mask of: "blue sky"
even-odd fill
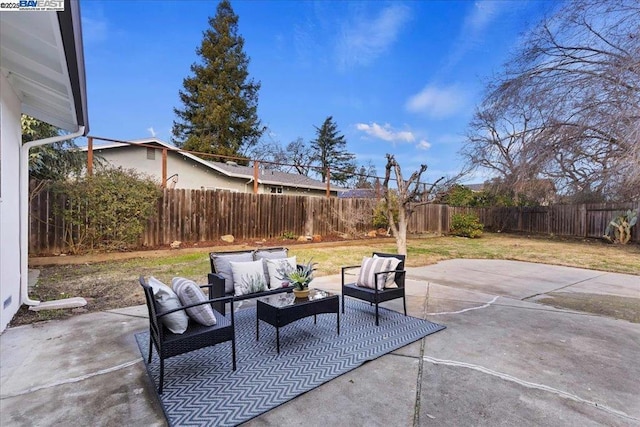
[[[384,175],[385,153],[394,153],[406,178],[424,162],[430,167],[422,180],[431,181],[441,176],[455,175],[461,168],[462,161],[458,153],[475,106],[481,99],[485,82],[498,71],[519,43],[521,34],[555,6],[549,1],[425,1],[421,2],[289,1],[231,1],[239,20],[239,31],[245,40],[245,51],[251,59],[250,76],[261,83],[258,114],[269,130],[264,138],[286,144],[301,136],[307,142],[315,137],[315,129],[331,114],[346,138],[348,150],[356,154],[358,164],[373,162],[379,175]],[[200,45],[209,16],[215,15],[217,1],[150,1],[85,0],[81,1],[91,135],[126,140],[154,136],[170,142],[174,107],[179,106],[178,93],[192,63],[198,60],[194,50]],[[468,177],[467,182],[482,182],[483,176]]]

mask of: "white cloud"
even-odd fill
[[[503,6],[509,6],[504,4],[504,1],[488,0],[481,1],[474,2],[474,7],[470,14],[467,15],[465,19],[464,29],[473,33],[477,33],[485,30],[500,12],[500,8]]]
[[[423,150],[427,150],[432,147],[431,146],[431,145],[427,140],[423,139],[416,145],[416,148]]]
[[[472,8],[466,16],[462,27],[457,38],[453,49],[447,58],[444,70],[449,70],[459,63],[467,52],[483,41],[484,34],[499,17],[504,12],[513,7],[513,3],[499,0],[481,0],[475,2]]]
[[[360,16],[355,18],[355,22],[343,22],[342,38],[338,42],[337,50],[338,62],[341,68],[347,68],[358,65],[368,65],[384,53],[395,42],[400,31],[404,25],[411,17],[409,8],[399,4],[394,4],[381,11],[379,15],[370,20]]]
[[[113,31],[106,17],[102,6],[96,3],[89,2],[85,8],[83,3],[82,14],[82,35],[85,46],[91,44],[97,44],[105,41],[109,38],[109,34]]]
[[[438,87],[434,85],[427,85],[422,91],[410,97],[406,104],[406,109],[411,112],[416,113],[422,113],[432,118],[439,119],[446,118],[454,115],[464,108],[467,103],[467,96],[465,91],[455,85]]]
[[[371,136],[389,142],[412,142],[416,139],[413,133],[409,131],[396,131],[388,124],[380,125],[374,122],[370,124],[360,123],[356,124],[356,128],[361,131],[362,131]]]
[[[149,127],[148,129],[147,127],[147,131],[151,134],[152,137],[156,137],[157,133],[154,129],[153,127]]]

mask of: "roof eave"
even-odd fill
[[[89,131],[86,85],[86,78],[84,62],[84,55],[81,20],[80,7],[78,0],[65,0],[65,4],[64,11],[57,12],[60,29],[71,86],[74,104],[76,112],[77,127],[84,126],[84,135],[87,135]]]

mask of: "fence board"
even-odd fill
[[[147,220],[145,230],[140,239],[140,245],[147,246],[167,245],[176,240],[187,242],[215,241],[225,234],[232,234],[239,239],[255,239],[280,237],[286,232],[296,234],[364,233],[372,229],[372,214],[377,201],[370,199],[347,199],[282,195],[241,193],[207,190],[164,189],[158,201],[155,215]],[[543,207],[481,208],[455,207],[444,205],[418,205],[408,224],[409,233],[446,233],[450,229],[451,217],[457,213],[476,213],[487,230],[551,234],[563,236],[591,237],[600,238],[609,222],[617,212],[640,208],[640,202],[615,204],[557,205]],[[47,188],[33,196],[30,207],[30,253],[35,254],[48,254],[69,250],[65,242],[65,224],[58,210],[67,202],[65,195],[56,195]],[[632,242],[639,242],[640,225],[633,228]]]

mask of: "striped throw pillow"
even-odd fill
[[[363,257],[363,261],[361,266],[359,275],[356,282],[356,285],[375,289],[376,285],[376,276],[378,276],[377,281],[378,289],[380,290],[384,288],[387,276],[386,274],[376,274],[388,270],[389,264],[389,258],[377,257],[378,258]]]
[[[183,306],[207,301],[208,300],[200,288],[192,280],[176,277],[172,281],[172,287]],[[217,321],[210,304],[204,304],[186,309],[188,316],[197,323],[207,326],[211,326],[216,325]]]

